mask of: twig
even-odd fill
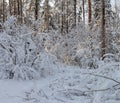
[[[112,88],[104,88],[106,89],[101,89],[97,90],[96,88],[96,90],[84,91],[85,92],[98,92],[110,90]]]
[[[61,102],[65,102],[63,103],[67,102],[63,100],[55,97],[55,99]]]
[[[120,88],[116,89],[114,88],[119,85],[120,85],[120,84],[116,84],[112,86],[112,88],[99,89],[97,90],[98,89],[94,90],[86,91],[82,91],[75,89],[68,89],[71,90],[78,91],[78,94],[80,92],[81,94],[82,92],[85,97],[87,95],[86,92],[98,92],[105,91],[109,90],[113,88],[116,90],[120,89]]]
[[[48,97],[42,89],[41,92],[43,92],[43,96],[47,99],[50,99]]]
[[[100,77],[108,79],[113,81],[119,84],[120,84],[120,82],[112,78],[105,76],[96,74],[90,73],[84,73],[82,74],[87,74]]]
[[[115,91],[116,90],[120,89],[120,88],[116,89],[115,88],[118,84],[114,85],[113,84],[112,88],[108,88],[96,90],[86,91],[83,92],[97,92],[106,91],[112,89],[113,87]],[[120,85],[120,84],[119,83],[119,85]]]
[[[87,74],[100,77],[111,80],[117,83],[117,84],[114,85],[110,88],[101,89],[97,90],[85,91],[86,92],[96,92],[109,90],[113,88],[115,89],[116,86],[120,85],[120,82],[112,78],[105,76],[96,74],[90,73],[84,73],[82,74]],[[119,87],[118,89],[120,89]]]
[[[0,46],[4,49],[6,49],[4,45],[1,43],[0,42]]]
[[[38,57],[36,56],[33,60],[31,64],[31,66],[33,66],[35,61],[35,59],[36,61]]]

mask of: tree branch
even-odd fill
[[[82,73],[85,74],[96,76],[101,77],[106,79],[111,80],[119,84],[120,84],[120,82],[110,77],[105,76],[97,74],[89,73]]]

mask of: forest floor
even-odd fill
[[[81,69],[78,67],[66,66],[62,66],[57,71],[54,75],[42,78],[39,80],[21,81],[20,79],[19,81],[15,80],[0,80],[0,103],[120,103],[120,71],[119,67],[115,66],[117,67],[114,66],[114,70],[111,66],[106,65],[106,67],[104,66],[106,68],[92,69]],[[111,67],[112,68],[107,68],[107,67]]]

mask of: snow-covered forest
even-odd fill
[[[120,0],[0,0],[0,103],[120,103],[120,7]]]

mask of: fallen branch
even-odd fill
[[[120,85],[120,84],[116,84],[114,85],[110,88],[99,89],[97,90],[98,89],[95,90],[83,91],[75,89],[69,89],[67,90],[78,91],[73,93],[77,94],[76,93],[80,96],[87,96],[88,95],[87,92],[98,92],[110,90],[113,88],[115,90],[116,90],[120,89],[120,88],[114,88],[119,85]]]
[[[110,88],[101,89],[97,90],[85,91],[83,92],[95,92],[104,91],[112,89],[116,90],[120,89],[120,88],[116,88],[118,89],[114,88],[120,85],[120,82],[112,78],[105,76],[97,74],[89,73],[84,73],[82,74],[87,74],[100,77],[110,80],[111,80],[117,83],[117,84],[114,85]]]
[[[105,76],[97,74],[89,73],[84,73],[82,74],[87,74],[100,77],[111,80],[119,84],[120,84],[120,82],[112,78]]]
[[[63,100],[55,97],[56,100],[62,102],[66,103],[67,102]]]
[[[112,87],[112,88],[108,88],[95,90],[85,91],[83,92],[98,92],[110,90],[113,88],[115,91],[116,90],[120,89],[120,88],[116,89],[113,87],[117,86],[115,85],[113,86]],[[119,85],[120,85],[120,84],[119,83]]]

